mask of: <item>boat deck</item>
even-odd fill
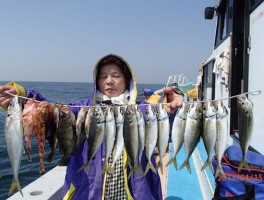
[[[8,200],[16,200],[20,199],[31,200],[56,200],[61,199],[61,190],[64,183],[65,176],[66,172],[66,167],[61,166],[57,166],[30,184],[23,188],[22,187],[23,196],[23,198],[19,192],[18,192],[11,196]]]

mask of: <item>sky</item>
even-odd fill
[[[138,83],[166,84],[170,75],[184,74],[189,81],[196,82],[200,65],[209,56],[213,49],[214,37],[216,20],[204,20],[204,7],[217,5],[218,0],[85,0],[74,1],[70,0],[14,0],[12,1],[0,1],[0,81],[37,81],[80,82],[93,82],[93,67],[101,57],[112,53],[123,57],[133,69]]]

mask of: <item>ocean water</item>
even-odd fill
[[[52,82],[17,82],[26,88],[33,88],[38,91],[44,96],[48,98],[50,102],[63,102],[65,103],[77,100],[91,98],[92,93],[93,85],[92,83],[86,83]],[[0,109],[0,200],[3,200],[7,198],[10,185],[11,185],[13,176],[11,167],[7,153],[4,140],[4,127],[6,112]],[[39,174],[39,161],[37,141],[33,135],[31,144],[32,146],[31,154],[32,158],[32,162],[28,162],[26,155],[27,154],[23,154],[19,172],[19,179],[22,190],[22,192],[24,187],[38,178],[43,174]],[[156,84],[138,84],[138,100],[141,101],[142,99],[140,95],[144,88],[152,88],[153,90],[157,90],[165,86],[164,85]],[[56,166],[61,157],[61,153],[57,150],[51,163],[50,163],[45,160],[45,173]],[[45,158],[50,153],[50,148],[46,140],[45,147]],[[0,81],[0,86],[5,84],[8,82]],[[15,192],[17,191],[15,188]]]

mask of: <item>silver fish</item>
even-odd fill
[[[114,114],[112,110],[111,106],[105,106],[104,110],[105,114],[105,132],[106,148],[105,165],[102,171],[102,173],[103,173],[107,172],[108,168],[108,160],[112,152],[114,145],[116,134],[116,128]]]
[[[249,172],[250,172],[250,169],[246,160],[246,156],[248,148],[250,144],[252,138],[253,120],[254,122],[253,115],[253,103],[245,96],[247,95],[242,95],[238,97],[237,96],[238,106],[238,118],[239,136],[240,144],[242,151],[242,159],[239,165],[238,171],[239,173],[244,165]]]
[[[217,169],[215,174],[215,178],[218,177],[219,173],[221,173],[225,178],[226,176],[222,168],[222,164],[221,163],[222,157],[225,151],[228,137],[228,120],[227,115],[228,117],[228,112],[222,101],[223,100],[219,100],[216,107],[216,118],[217,136],[215,146],[216,156],[218,164]]]
[[[199,141],[201,135],[202,123],[202,107],[200,102],[194,102],[191,106],[189,110],[187,115],[186,126],[184,136],[184,143],[186,155],[186,158],[182,165],[181,165],[179,169],[182,169],[185,165],[190,173],[191,173],[191,167],[190,169],[189,159],[191,155],[196,147]]]
[[[90,109],[90,107],[86,115],[85,124],[85,128],[86,138],[88,141],[89,137],[90,126],[92,119],[92,117],[94,113],[94,111],[93,113],[94,109]]]
[[[138,153],[139,163],[141,163],[141,160],[145,144],[145,121],[142,113],[141,112],[141,111],[138,105],[135,108],[135,112],[137,120],[138,126],[139,142],[139,148]]]
[[[62,105],[60,106],[59,107],[59,115],[58,126],[56,132],[57,140],[58,138],[59,147],[63,154],[63,156],[59,162],[59,165],[63,166],[67,166],[69,162],[70,156],[76,149],[76,121],[74,113],[72,111],[69,106]]]
[[[217,135],[216,128],[216,111],[214,105],[213,105],[211,100],[209,100],[206,104],[205,109],[203,112],[203,132],[202,136],[204,145],[208,156],[206,161],[202,167],[201,170],[203,170],[208,166],[209,166],[213,174],[213,168],[211,162],[211,154],[213,151],[215,146],[216,140],[216,133]]]
[[[111,165],[109,168],[110,173],[114,174],[113,173],[114,171],[114,167],[116,162],[120,157],[123,152],[124,148],[124,144],[123,127],[124,117],[125,107],[117,106],[115,106],[114,109],[114,115],[116,127],[116,139],[113,151],[113,157]]]
[[[22,157],[23,151],[24,153],[23,142],[23,136],[22,115],[22,107],[20,102],[19,101],[18,96],[15,96],[11,101],[8,107],[6,120],[5,125],[5,141],[10,162],[12,167],[13,173],[13,180],[9,190],[9,194],[7,195],[10,195],[16,187],[21,194],[23,197],[23,195],[18,178],[18,174]]]
[[[125,146],[128,156],[128,163],[131,169],[127,179],[129,179],[133,173],[134,172],[138,172],[139,167],[140,168],[138,156],[139,143],[138,130],[137,120],[135,112],[135,108],[134,105],[128,105],[128,106],[124,115],[124,125],[123,123],[124,137]]]
[[[186,123],[187,115],[190,105],[189,103],[183,103],[182,107],[178,110],[175,116],[172,127],[171,139],[172,141],[174,152],[173,156],[168,162],[166,165],[167,166],[171,163],[173,162],[176,170],[177,168],[176,156],[179,151],[181,148],[184,142],[184,135]]]
[[[77,136],[76,143],[76,150],[77,150],[80,144],[83,143],[86,138],[86,135],[84,133],[84,129],[86,117],[89,109],[88,107],[81,107],[80,111],[78,113],[76,123],[76,138]]]
[[[158,104],[157,107],[157,111],[158,129],[158,145],[159,155],[160,159],[158,165],[157,164],[157,169],[160,168],[162,175],[163,173],[163,165],[162,161],[163,157],[165,154],[168,146],[170,129],[169,119],[168,114],[165,108],[164,109],[164,104]]]
[[[150,168],[154,173],[157,173],[156,170],[151,161],[151,156],[152,156],[157,143],[158,133],[158,125],[156,113],[153,110],[151,105],[149,104],[147,105],[146,106],[145,125],[145,146],[146,156],[148,160],[147,166],[144,173],[145,176]]]
[[[89,171],[90,163],[97,152],[101,146],[105,137],[105,117],[102,109],[100,105],[96,104],[98,105],[93,106],[88,110],[91,111],[91,121],[89,126],[89,130],[88,144],[87,161],[79,170],[79,171],[85,168]]]

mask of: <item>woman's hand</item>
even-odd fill
[[[13,97],[13,96],[10,95],[4,92],[8,92],[8,93],[16,95],[17,93],[14,87],[12,86],[6,85],[4,86],[0,86],[0,106],[4,108],[7,108],[10,102]]]
[[[176,93],[171,87],[168,87],[164,89],[164,93],[166,94],[167,98],[167,105],[169,109],[170,114],[171,113],[174,113],[178,108],[182,107],[183,101],[184,101],[184,97],[181,95]]]

